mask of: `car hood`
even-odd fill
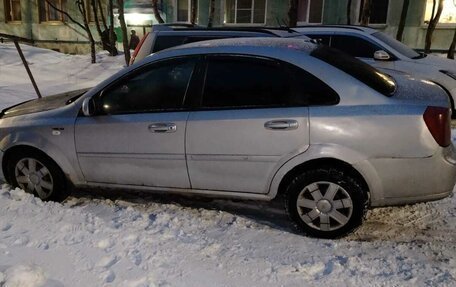
[[[48,96],[41,98],[27,101],[5,109],[1,112],[0,117],[3,118],[11,117],[28,114],[51,110],[67,105],[73,102],[82,95],[90,89],[87,88],[83,89],[67,92],[60,94]]]
[[[411,100],[414,102],[418,102],[425,103],[430,105],[447,107],[449,104],[449,98],[447,94],[443,88],[439,85],[432,81],[417,77],[413,75],[409,75],[401,73],[396,73],[389,70],[389,75],[393,77],[396,83],[396,90],[392,97],[396,99],[405,100]]]
[[[456,72],[456,61],[451,59],[444,58],[432,55],[427,55],[426,57],[419,59],[413,60],[416,62],[425,65],[431,65],[436,67],[440,70],[448,70],[454,72]]]

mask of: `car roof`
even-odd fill
[[[299,32],[308,31],[314,31],[318,30],[323,31],[335,31],[333,30],[341,31],[339,30],[348,31],[352,31],[365,33],[370,34],[377,32],[379,31],[375,29],[374,28],[356,25],[304,25],[302,26],[297,26],[294,30]]]
[[[174,47],[166,50],[179,51],[183,51],[198,48],[202,48],[208,52],[211,50],[218,50],[223,49],[227,52],[231,52],[240,48],[244,49],[249,48],[253,50],[260,48],[268,50],[300,51],[309,54],[318,46],[310,40],[290,38],[260,37],[256,37],[254,38],[231,38],[196,42]]]

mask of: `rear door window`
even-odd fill
[[[386,96],[392,96],[396,89],[396,83],[392,78],[357,58],[351,57],[342,51],[325,46],[319,46],[309,54],[341,70],[362,82],[368,86]]]
[[[185,36],[162,36],[158,35],[155,40],[154,46],[152,51],[153,53],[169,48],[181,45],[183,44],[187,37]]]
[[[328,46],[330,46],[330,35],[312,34],[307,34],[306,36],[310,37],[312,39],[317,40],[318,43],[321,44]]]
[[[304,106],[311,104],[333,104],[338,102],[338,96],[331,88],[309,73],[293,65],[264,58],[254,58],[242,56],[210,56],[207,61],[206,75],[201,106],[205,108],[254,108]]]
[[[373,58],[375,51],[383,49],[380,47],[366,40],[359,37],[348,35],[333,35],[331,38],[331,47],[342,51],[350,55],[355,57],[368,58]]]

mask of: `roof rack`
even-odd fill
[[[152,25],[152,30],[158,31],[156,30],[163,31],[171,31],[175,29],[176,28],[191,28],[202,27],[195,24],[187,23],[160,23],[162,24],[158,24]]]
[[[221,26],[208,28],[208,27],[201,26],[183,23],[179,23],[175,24],[171,23],[169,24],[165,24],[153,25],[153,30],[158,31],[180,31],[184,30],[197,31],[228,31],[251,32],[260,32],[269,34],[276,35],[278,30],[279,31],[284,33],[297,34],[300,33],[287,27],[276,27],[260,26],[256,27],[246,26],[237,26],[233,27],[229,26]]]
[[[360,31],[371,30],[374,28],[358,25],[344,25],[340,24],[342,25],[299,25],[295,28],[317,28],[315,27],[322,28],[341,28],[357,30]]]

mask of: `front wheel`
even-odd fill
[[[289,216],[293,221],[299,230],[310,236],[324,238],[337,238],[345,235],[351,232],[362,223],[366,209],[367,203],[366,193],[362,189],[360,183],[355,179],[340,170],[322,168],[305,172],[296,177],[288,186],[286,196],[286,209]]]
[[[38,153],[26,151],[18,153],[12,155],[8,163],[8,172],[12,185],[20,188],[29,193],[31,193],[43,200],[62,201],[68,196],[68,191],[65,187],[65,179],[62,171],[54,162],[44,155]]]

